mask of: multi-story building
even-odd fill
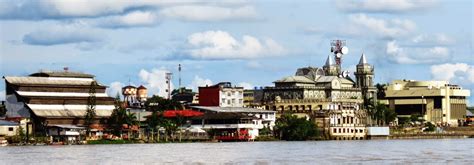
[[[232,84],[229,82],[222,82],[212,86],[200,87],[199,88],[199,105],[202,106],[210,106],[231,107],[243,107],[243,87],[232,87]]]
[[[331,49],[334,53],[334,57],[329,55],[323,68],[311,67],[298,68],[294,76],[288,76],[274,82],[275,87],[264,87],[263,102],[266,109],[277,111],[277,114],[287,113],[291,113],[296,116],[316,119],[317,125],[323,128],[330,139],[364,139],[366,135],[367,112],[363,107],[364,101],[368,101],[370,97],[375,97],[376,89],[373,85],[374,67],[368,63],[364,54],[361,55],[355,74],[356,82],[350,77],[348,71],[341,71],[342,52],[347,53],[347,48],[341,47],[343,42],[339,40],[335,41],[336,46]]]
[[[263,88],[256,88],[254,89],[245,89],[243,95],[244,103],[244,107],[262,109],[264,109],[263,102]]]
[[[265,127],[272,129],[275,124],[276,116],[274,111],[257,109],[255,108],[245,108],[243,103],[244,93],[243,87],[232,87],[230,82],[222,82],[212,86],[199,87],[199,106],[191,106],[192,109],[204,112],[204,117],[211,117],[207,119],[215,120],[213,124],[218,124],[213,127],[212,123],[207,123],[208,127],[202,127],[205,128],[212,127],[221,134],[225,134],[231,132],[232,138],[238,138],[241,133],[245,132],[244,134],[248,135],[249,139],[253,139],[259,135],[259,130]],[[226,138],[230,138],[227,135]],[[240,115],[233,115],[238,114]]]
[[[7,118],[30,118],[31,123],[26,126],[34,128],[31,131],[37,134],[51,134],[54,132],[60,132],[59,136],[75,136],[81,133],[77,131],[72,133],[66,130],[78,130],[79,127],[84,129],[84,121],[88,106],[88,97],[95,97],[95,110],[96,118],[92,129],[103,130],[106,119],[110,116],[114,108],[114,99],[108,96],[105,92],[107,87],[97,82],[93,88],[91,84],[96,81],[93,75],[64,70],[66,71],[50,72],[43,71],[22,77],[10,76],[4,77],[6,86],[6,98]],[[68,140],[74,139],[76,137],[67,137]],[[51,132],[50,128],[54,128],[55,131]],[[94,87],[96,92],[92,92]]]
[[[395,110],[398,116],[400,122],[412,115],[421,115],[422,119],[426,120],[426,121],[438,124],[448,124],[452,126],[456,126],[465,120],[467,102],[466,97],[470,96],[470,91],[459,86],[451,84],[445,81],[426,81],[404,80],[394,80],[387,88],[385,92],[386,101],[391,109]]]

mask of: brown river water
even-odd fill
[[[16,146],[0,147],[0,164],[474,164],[474,139],[431,139],[427,140],[374,140],[352,141],[314,141],[292,142],[242,142],[220,143],[178,143],[154,144],[95,145],[55,146]]]

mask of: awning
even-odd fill
[[[186,117],[190,117],[201,116],[205,113],[202,112],[190,110],[167,110],[163,112],[163,116],[167,118],[173,118],[179,116]]]
[[[83,117],[86,115],[87,111],[87,105],[57,105],[37,104],[27,104],[28,106],[33,112],[36,116],[43,117]],[[113,110],[115,107],[112,105],[97,105],[95,111],[97,117],[108,117],[112,114]]]

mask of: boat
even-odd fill
[[[8,141],[3,139],[4,140],[0,140],[0,146],[8,146]]]

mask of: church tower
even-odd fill
[[[373,97],[375,100],[376,94],[376,89],[374,86],[373,82],[374,72],[374,68],[372,65],[368,64],[366,59],[365,54],[362,54],[358,64],[357,64],[356,68],[356,72],[354,73],[356,78],[356,85],[357,87],[362,89],[363,96],[367,99]]]
[[[324,66],[323,67],[324,72],[325,70],[325,75],[328,76],[338,76],[339,72],[338,71],[338,64],[337,66],[331,57],[331,55],[329,55]]]

